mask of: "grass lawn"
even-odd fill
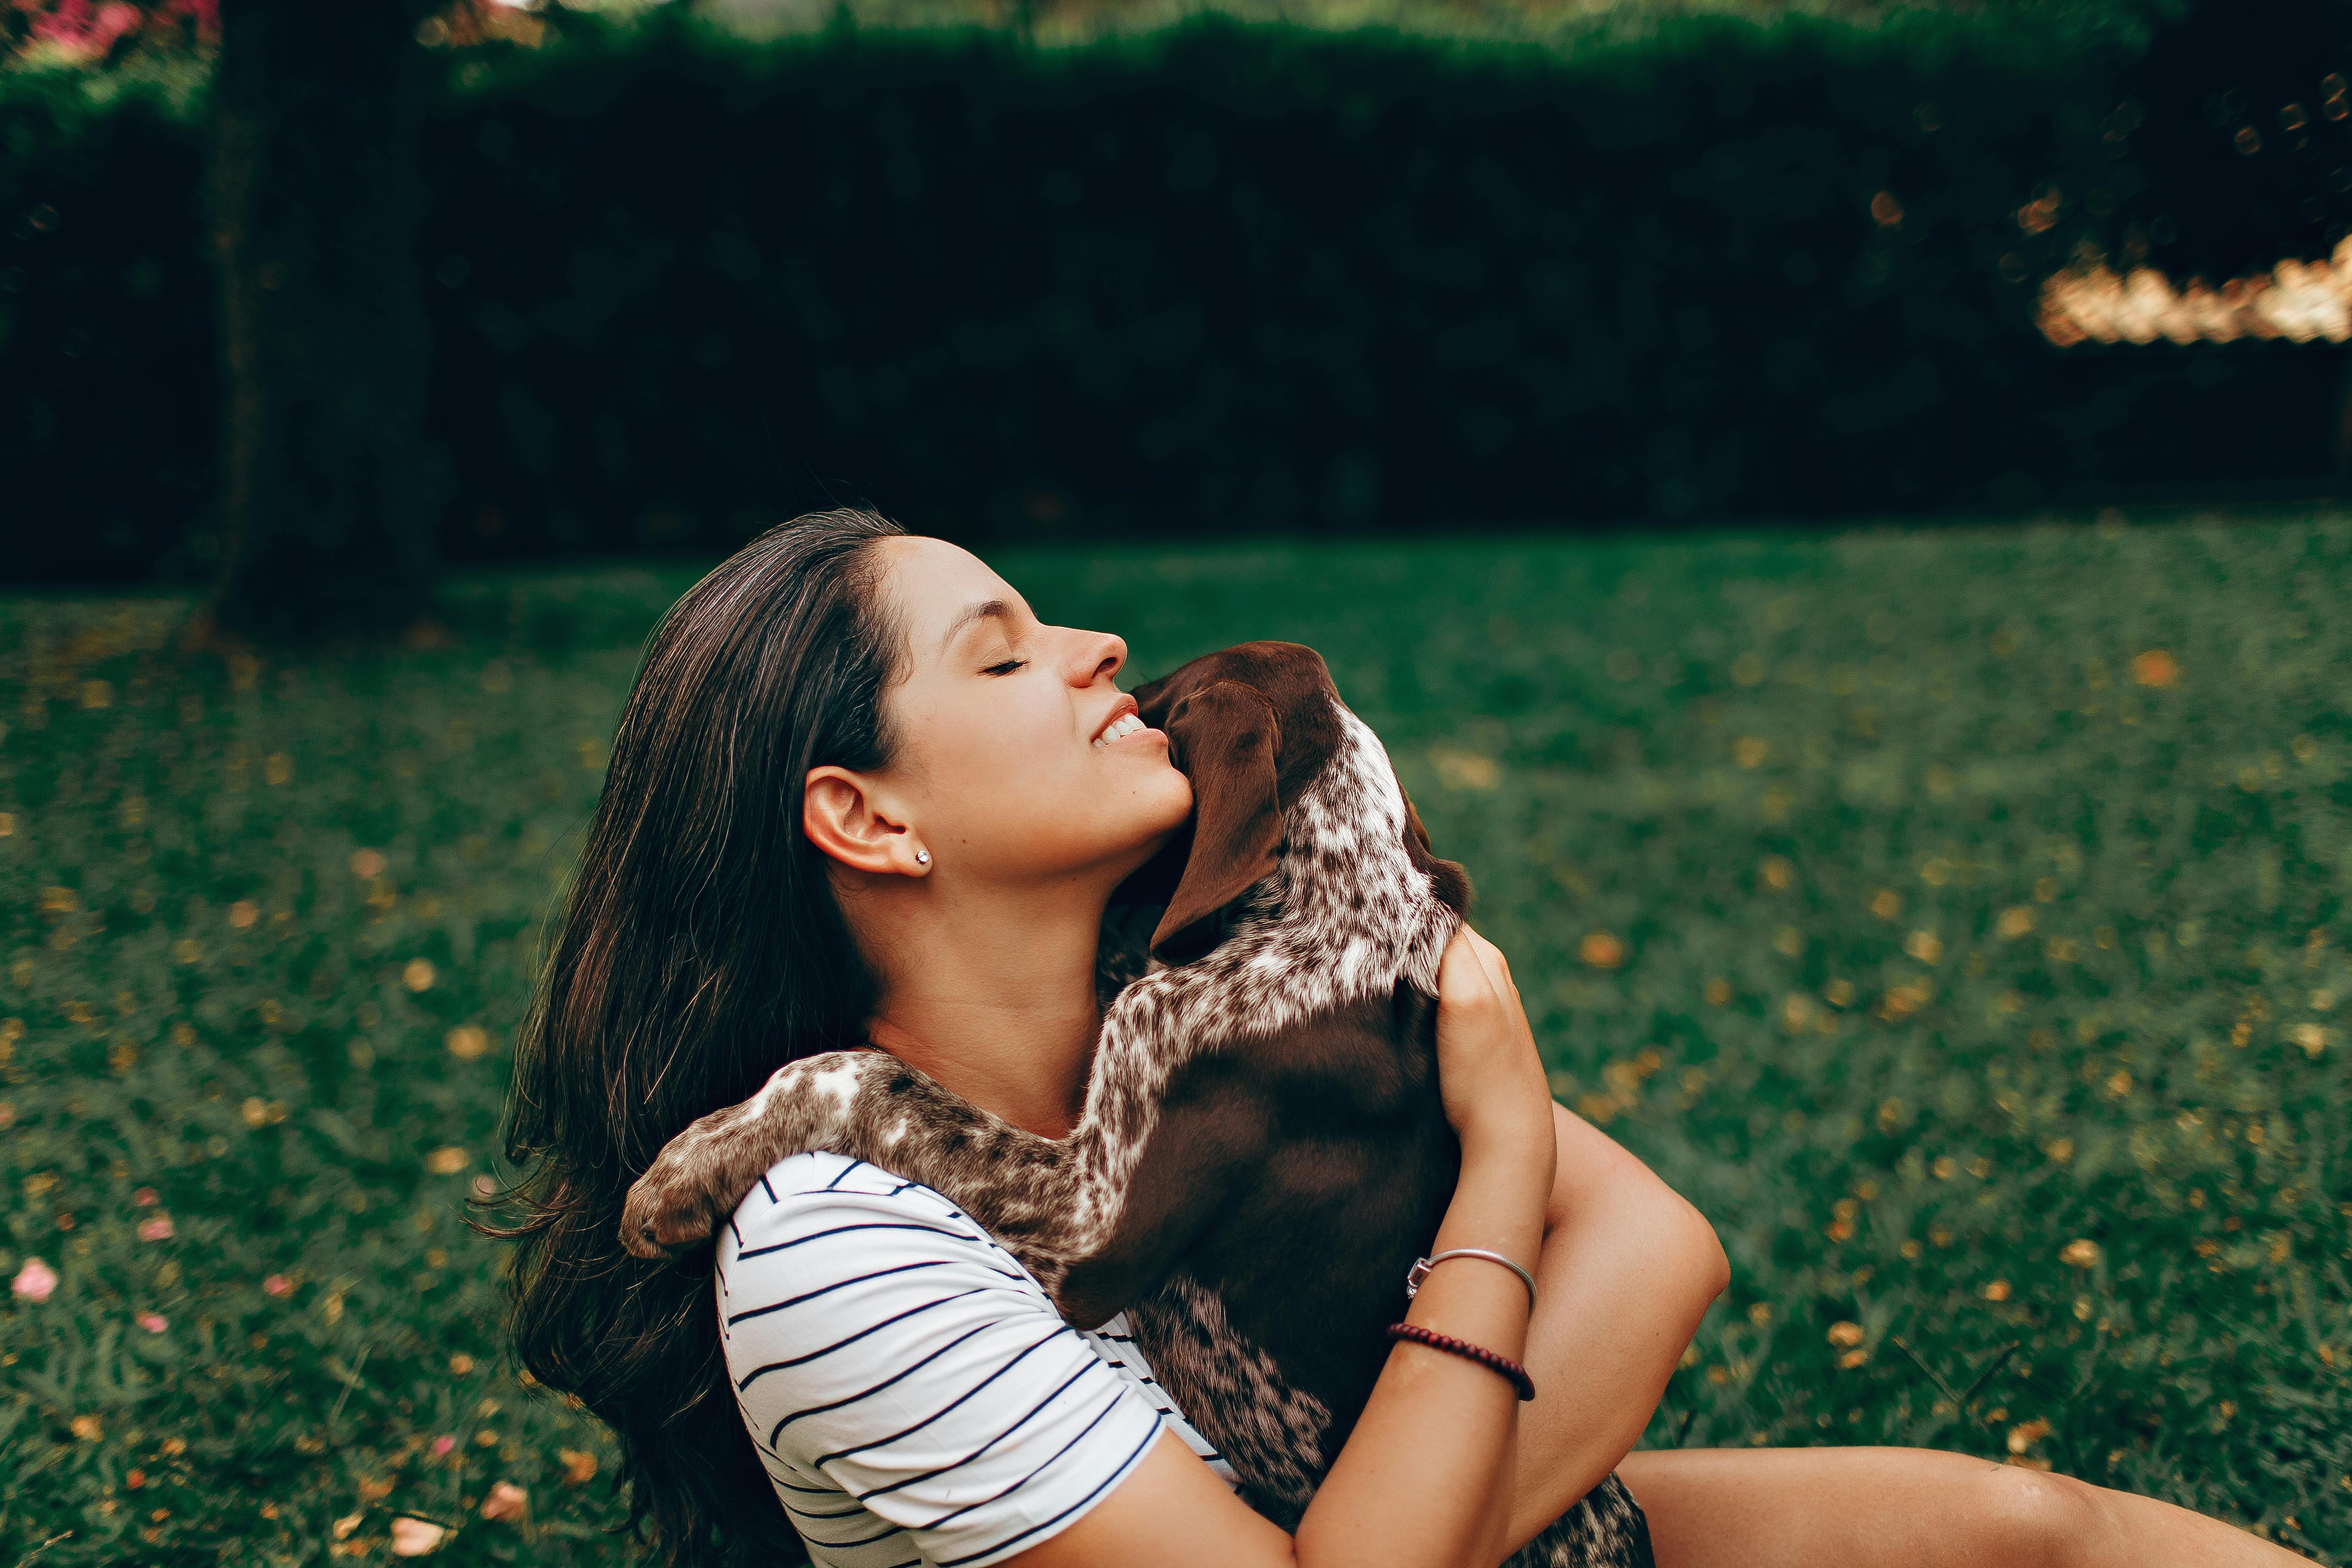
[[[1047,617],[1123,631],[1139,676],[1244,637],[1285,636],[1322,648],[1349,700],[1385,734],[1441,848],[1471,867],[1481,923],[1511,954],[1565,1099],[1648,1159],[1711,1215],[1735,1273],[1648,1434],[1651,1444],[1927,1443],[2043,1466],[2212,1510],[2337,1563],[2352,1557],[2352,519],[1841,535],[1004,553],[997,563]],[[495,1248],[463,1227],[462,1201],[492,1163],[511,1035],[527,994],[536,928],[568,870],[639,639],[691,569],[468,576],[449,590],[446,640],[383,656],[254,662],[179,649],[174,600],[16,597],[0,616],[0,1270],[19,1285],[0,1301],[0,1563],[269,1563],[389,1555],[395,1514],[446,1525],[446,1561],[615,1561],[611,1450],[587,1418],[520,1381],[498,1345]]]

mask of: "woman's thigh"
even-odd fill
[[[2093,1568],[2190,1563],[2265,1568],[2304,1561],[2280,1548],[2188,1510],[2033,1470],[1943,1451],[1885,1447],[1636,1452],[1627,1457],[1618,1473],[1649,1518],[1659,1568],[1834,1568],[1842,1564],[1902,1564],[1906,1568]]]

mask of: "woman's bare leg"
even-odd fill
[[[2215,1568],[2282,1568],[2308,1560],[2221,1522],[2170,1504],[2042,1472],[1942,1451],[1886,1447],[1641,1451],[1626,1457],[1618,1472],[1648,1517],[1660,1568],[1837,1568],[1843,1564],[1916,1568],[2162,1568],[2169,1563]]]

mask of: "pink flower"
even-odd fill
[[[195,21],[200,37],[209,40],[218,36],[218,0],[176,0],[176,4],[168,5],[163,8],[165,16],[184,15]]]
[[[143,1186],[134,1192],[132,1198],[135,1206],[143,1207],[153,1207],[161,1201],[159,1195],[153,1188]]]
[[[436,1438],[431,1446],[431,1451],[434,1457],[438,1458],[446,1457],[455,1449],[457,1441],[454,1436],[446,1435]]]
[[[147,1310],[137,1315],[135,1321],[140,1328],[152,1334],[162,1334],[168,1327],[167,1320],[160,1314]]]
[[[135,1232],[141,1241],[154,1242],[171,1238],[175,1234],[173,1222],[168,1215],[159,1215],[139,1222]]]
[[[138,26],[142,16],[136,5],[119,0],[93,6],[89,0],[58,0],[52,10],[31,24],[30,31],[34,38],[87,58],[103,57],[121,37]]]
[[[270,1274],[262,1282],[262,1289],[270,1296],[282,1298],[290,1294],[294,1287],[291,1279],[281,1274]]]
[[[31,36],[47,43],[80,44],[93,21],[92,11],[88,0],[57,0],[53,9],[28,25]]]
[[[59,1276],[38,1257],[29,1257],[12,1283],[13,1294],[37,1303],[47,1301],[59,1281]]]
[[[447,1532],[445,1527],[408,1516],[398,1516],[391,1523],[391,1552],[397,1556],[418,1556],[432,1552],[441,1545]]]

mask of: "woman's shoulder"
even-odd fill
[[[1140,1462],[1161,1429],[1159,1411],[1058,1314],[1037,1280],[942,1194],[873,1165],[830,1153],[797,1155],[772,1166],[720,1233],[716,1285],[722,1346],[742,1417],[786,1508],[822,1563],[833,1545],[872,1547],[880,1562],[995,1563],[1079,1517]]]
[[[832,1250],[820,1245],[837,1238],[864,1251],[893,1242],[922,1246],[926,1237],[982,1250],[1017,1270],[1019,1267],[979,1224],[938,1192],[866,1162],[827,1151],[793,1154],[772,1166],[737,1205],[719,1246],[722,1263],[779,1251]]]
[[[981,1226],[938,1192],[867,1163],[830,1152],[796,1153],[771,1167],[739,1204],[718,1239],[716,1276],[723,1326],[734,1353],[734,1331],[757,1320],[757,1336],[771,1352],[803,1338],[828,1339],[843,1321],[862,1316],[885,1317],[928,1303],[961,1300],[968,1311],[994,1301],[992,1311],[1053,1314],[1050,1300],[1032,1275]]]

